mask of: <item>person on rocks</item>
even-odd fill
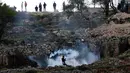
[[[23,11],[23,1],[21,4],[21,11]]]
[[[128,14],[129,9],[128,11],[129,5],[128,1],[125,6],[125,12],[127,12]]]
[[[38,11],[38,7],[36,5],[35,9],[36,13]]]
[[[42,4],[40,2],[39,7],[39,11],[42,12]]]
[[[121,10],[121,4],[119,2],[117,8],[119,10]]]
[[[27,2],[25,0],[25,11],[27,11]]]
[[[56,10],[56,3],[54,1],[53,6],[55,12]]]
[[[47,5],[44,1],[43,8],[44,6],[44,11],[46,11],[46,7]]]
[[[63,2],[63,11],[65,11],[65,2]]]
[[[16,7],[15,5],[14,8],[15,12],[17,8]]]
[[[67,66],[66,61],[65,63],[66,60],[64,56],[64,54],[61,59],[62,60],[62,64],[66,66]]]

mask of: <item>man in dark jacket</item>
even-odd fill
[[[63,11],[65,11],[65,2],[63,2]]]
[[[35,9],[36,13],[38,11],[38,7],[36,5]]]
[[[55,12],[56,9],[56,3],[54,1],[53,6]]]
[[[42,4],[40,2],[39,7],[39,11],[42,12]]]
[[[46,11],[46,6],[48,5],[44,2],[43,6],[45,11]]]

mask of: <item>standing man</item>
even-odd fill
[[[43,8],[44,6],[44,11],[46,11],[46,7],[47,5],[44,1]]]
[[[39,7],[39,11],[42,12],[42,4],[40,2]]]
[[[56,10],[56,3],[54,1],[53,6],[55,12]]]
[[[35,9],[36,13],[38,11],[38,7],[36,5]]]
[[[65,11],[65,0],[63,3],[63,11]]]
[[[23,1],[21,4],[21,11],[23,11]]]
[[[27,2],[25,0],[25,11],[27,11]]]
[[[125,0],[121,0],[121,11],[124,11],[125,5]]]
[[[14,6],[14,7],[15,12],[17,8]]]

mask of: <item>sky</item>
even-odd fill
[[[68,0],[0,0],[1,1],[12,7],[16,6],[17,7],[17,11],[21,11],[21,3],[26,1],[28,6],[27,7],[27,11],[31,12],[35,11],[35,6],[38,5],[38,7],[40,2],[43,4],[45,1],[47,5],[46,10],[47,11],[48,11],[52,12],[53,10],[53,2],[55,1],[57,4],[57,9],[58,11],[62,11],[62,3],[65,1],[66,5],[68,2],[67,3]],[[91,0],[86,0],[86,3],[91,6],[93,6],[91,4]],[[118,2],[118,0],[113,0],[116,2]],[[25,8],[24,7],[24,9],[25,9]]]

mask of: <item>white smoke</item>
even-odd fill
[[[82,65],[85,64],[90,64],[98,60],[99,60],[100,56],[99,58],[99,54],[94,54],[96,53],[89,51],[91,50],[87,47],[88,46],[80,41],[77,41],[76,47],[72,49],[73,48],[69,48],[56,51],[55,52],[50,54],[50,56],[48,60],[48,66],[58,66],[62,65],[62,60],[61,59],[63,54],[65,56],[66,62],[67,65],[76,66]]]
[[[64,50],[59,50],[51,54],[50,55],[49,59],[48,60],[48,66],[57,66],[62,65],[62,59],[61,61],[62,55],[64,55],[66,59],[66,63],[69,65],[70,65],[74,66],[76,62],[78,65],[78,62],[76,61],[76,57],[80,55],[79,54],[78,51],[77,51],[70,49],[66,50],[68,49],[62,49]],[[56,56],[55,58],[51,58],[55,56]]]
[[[29,57],[31,60],[36,62],[39,66],[40,67],[50,66],[54,67],[55,66],[59,66],[63,65],[62,62],[62,58],[63,54],[64,56],[66,60],[67,61],[65,61],[67,65],[75,66],[79,66],[85,64],[90,64],[100,59],[100,54],[96,52],[96,50],[92,52],[93,51],[89,51],[91,50],[89,49],[87,44],[82,42],[78,40],[77,39],[75,46],[76,47],[71,48],[73,47],[69,48],[63,48],[59,50],[55,51],[54,52],[50,54],[50,56],[46,58],[42,56],[40,57]]]

